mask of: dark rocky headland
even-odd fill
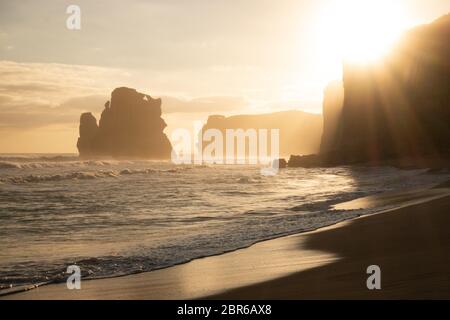
[[[344,64],[343,75],[343,106],[339,105],[339,89],[335,86],[325,91],[324,108],[324,129],[321,152],[317,154],[302,156],[291,156],[289,166],[293,167],[330,166],[361,163],[379,165],[390,165],[416,167],[448,167],[450,154],[450,15],[446,15],[427,25],[419,26],[408,31],[386,57],[376,63],[366,65]]]

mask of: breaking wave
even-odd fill
[[[75,180],[89,180],[101,178],[116,178],[122,175],[143,174],[148,174],[157,172],[157,170],[149,169],[132,170],[128,169],[126,169],[119,171],[110,171],[80,172],[72,172],[64,174],[38,175],[15,176],[13,177],[0,178],[0,182],[7,183],[12,183],[16,184],[29,183],[48,182],[52,181]],[[164,172],[162,169],[158,172]]]
[[[0,234],[0,291],[45,283],[63,281],[67,276],[65,272],[67,265],[78,264],[86,278],[109,277],[157,269],[203,257],[241,248],[266,239],[315,229],[368,213],[372,210],[335,210],[332,205],[364,196],[390,191],[433,185],[447,181],[449,173],[438,174],[420,170],[404,171],[389,167],[377,168],[353,167],[321,168],[293,168],[279,171],[276,176],[262,176],[257,166],[203,165],[179,165],[158,161],[99,159],[89,161],[73,156],[20,156],[0,155],[0,223],[2,227]]]
[[[130,169],[126,168],[121,170],[109,170],[87,171],[79,171],[56,174],[35,174],[4,177],[0,177],[0,183],[8,183],[19,184],[30,183],[49,182],[69,180],[90,180],[104,178],[117,178],[121,176],[124,176],[140,174],[167,173],[177,173],[191,169],[191,167],[180,167],[182,168],[164,169],[153,169],[149,168],[145,169]]]
[[[26,161],[22,162],[18,161],[0,161],[0,169],[38,169],[47,168],[70,167],[77,167],[100,166],[109,166],[114,165],[120,163],[130,163],[130,161],[125,161],[103,160],[91,160],[87,161]]]

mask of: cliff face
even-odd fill
[[[342,81],[333,81],[324,89],[323,108],[323,130],[320,149],[321,154],[333,151],[337,148],[337,144],[339,140],[339,127],[343,105],[344,93],[343,85]]]
[[[207,122],[202,129],[203,132],[208,129],[219,129],[224,137],[226,136],[226,129],[279,129],[279,147],[280,155],[283,156],[294,153],[299,154],[305,154],[318,152],[320,145],[320,136],[322,129],[322,119],[321,115],[291,110],[293,111],[285,111],[267,114],[243,115],[239,115],[227,117],[215,115],[209,117]],[[268,132],[268,140],[270,140],[270,132]]]
[[[410,30],[388,56],[376,65],[364,66],[345,65],[343,78],[345,95],[341,123],[341,130],[337,145],[337,149],[343,159],[350,161],[377,161],[385,159],[406,157],[418,159],[424,157],[444,157],[449,154],[450,140],[450,14],[428,25],[421,26]]]
[[[385,164],[405,166],[426,167],[434,166],[439,167],[448,166],[450,153],[450,13],[428,25],[416,27],[405,34],[397,45],[383,60],[371,65],[357,65],[345,64],[343,73],[344,101],[340,117],[332,112],[332,89],[327,87],[324,103],[324,131],[320,155],[298,156],[291,156],[288,166],[327,166],[362,162],[374,164]]]
[[[78,140],[77,145],[81,157],[100,156],[125,157],[159,159],[170,159],[172,148],[167,136],[162,132],[167,125],[161,117],[161,99],[154,99],[148,95],[137,92],[135,89],[121,87],[114,90],[111,95],[111,101],[106,102],[105,108],[102,112],[98,127],[95,118],[91,113],[85,113],[80,116],[80,136]]]

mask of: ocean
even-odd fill
[[[253,165],[175,165],[169,162],[137,160],[81,160],[75,155],[62,154],[4,155],[0,156],[0,291],[51,282],[65,281],[67,266],[75,264],[81,268],[83,278],[111,277],[158,269],[189,261],[196,258],[214,255],[245,247],[263,240],[315,229],[383,209],[334,210],[331,205],[365,196],[390,191],[431,186],[447,180],[449,175],[432,173],[427,170],[401,170],[390,167],[289,168],[280,170],[275,176],[261,175],[260,167]]]

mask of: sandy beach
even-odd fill
[[[444,187],[374,196],[338,205],[334,209],[348,209],[366,206],[377,206],[383,203],[402,203],[401,207],[343,222],[314,231],[257,243],[251,247],[220,255],[194,260],[188,263],[150,272],[114,278],[82,281],[81,290],[68,290],[65,283],[47,285],[31,290],[1,297],[3,299],[194,299],[198,298],[221,299],[369,299],[427,299],[450,298],[450,236],[447,229],[450,224],[450,189]],[[381,290],[368,290],[366,284],[368,265],[378,265],[381,269]]]

